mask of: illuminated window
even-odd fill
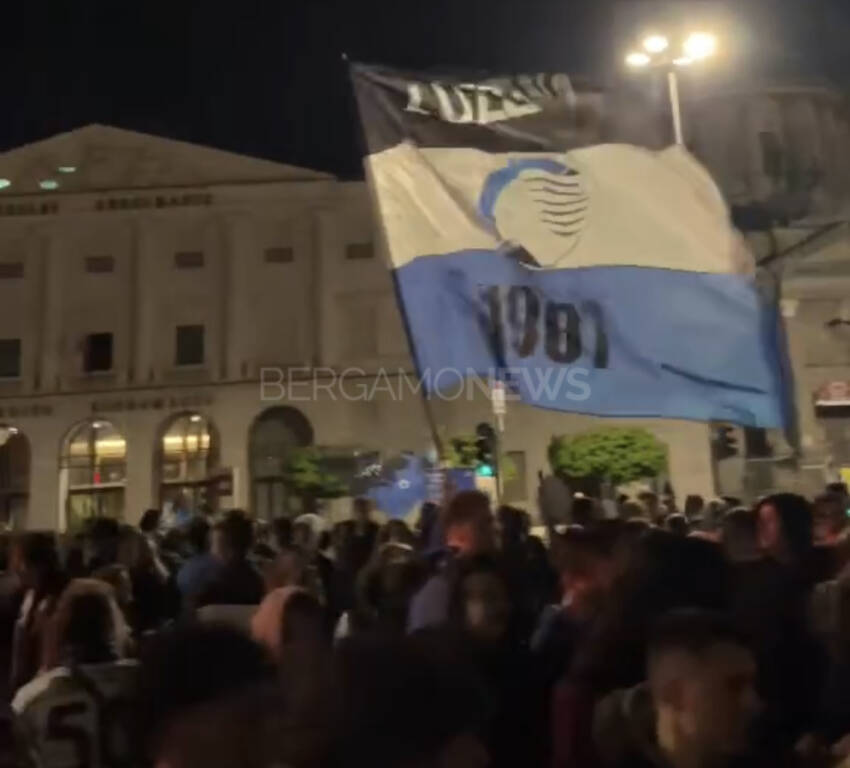
[[[25,523],[28,503],[30,476],[30,449],[28,439],[15,427],[0,425],[0,525],[13,529],[22,527]]]
[[[212,471],[217,465],[217,446],[213,430],[209,422],[202,415],[186,413],[174,417],[164,426],[158,449],[158,477],[161,504],[175,511],[199,512],[204,506],[214,511],[217,507],[214,489],[211,488]]]
[[[305,416],[299,411],[293,408],[282,406],[268,409],[259,415],[252,426],[249,437],[249,466],[252,484],[252,508],[258,519],[272,520],[278,517],[287,516],[292,512],[290,495],[286,486],[284,472],[293,450],[313,444],[313,428]]]
[[[109,517],[122,520],[124,509],[124,489],[126,481],[126,464],[127,448],[125,438],[110,422],[99,420],[86,421],[74,429],[65,440],[61,457],[60,484],[64,491],[65,524],[69,530],[78,530],[86,519],[94,517]]]

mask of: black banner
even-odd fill
[[[559,152],[601,143],[622,142],[657,148],[665,146],[669,138],[669,119],[636,83],[610,84],[606,87],[585,77],[573,77],[560,73],[547,73],[501,76],[478,72],[464,75],[414,73],[378,66],[352,64],[351,73],[369,150],[372,155],[407,140],[421,147],[444,147],[461,146],[491,152]]]

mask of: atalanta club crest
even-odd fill
[[[515,249],[511,252],[528,267],[542,269],[554,269],[567,266],[569,254],[574,250],[580,240],[589,214],[590,198],[580,173],[561,162],[545,159],[513,160],[505,167],[490,174],[485,183],[479,203],[479,209],[482,215],[497,231],[503,242]]]

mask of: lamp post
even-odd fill
[[[629,53],[625,60],[627,66],[634,70],[647,69],[665,69],[667,73],[668,89],[676,145],[684,145],[684,141],[678,80],[678,69],[712,57],[717,50],[717,38],[710,33],[698,32],[686,37],[682,42],[680,50],[677,54],[672,50],[669,38],[660,34],[653,34],[644,39],[640,49]]]

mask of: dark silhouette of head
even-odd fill
[[[253,526],[243,511],[233,510],[215,527],[216,537],[216,553],[224,562],[234,562],[244,560],[253,543]]]
[[[91,547],[91,559],[99,566],[107,565],[113,563],[117,560],[117,554],[120,532],[120,527],[117,521],[111,518],[100,517],[90,520],[88,527],[88,537]]]
[[[291,519],[284,517],[279,517],[274,519],[272,526],[274,541],[279,549],[287,549],[292,546],[293,528]]]
[[[143,514],[139,523],[139,529],[146,534],[152,534],[156,532],[160,524],[162,513],[159,509],[152,508],[146,510]]]
[[[141,660],[140,691],[141,710],[145,715],[141,730],[153,754],[157,751],[157,743],[164,737],[169,726],[179,717],[200,706],[242,691],[271,677],[272,668],[263,649],[249,638],[244,632],[222,625],[191,625],[167,632],[157,637],[144,649]]]
[[[195,516],[189,523],[186,530],[186,537],[195,554],[200,554],[209,551],[210,545],[211,530],[208,522],[203,516]]]
[[[689,532],[688,519],[682,514],[676,513],[668,516],[665,521],[665,527],[673,534],[681,536],[686,536]]]
[[[492,555],[483,554],[463,560],[455,573],[450,595],[449,621],[456,630],[478,642],[490,645],[506,644],[513,640],[518,607],[515,602],[511,580],[507,572]]]
[[[586,496],[578,496],[573,499],[572,508],[572,520],[573,524],[586,527],[592,524],[596,517],[596,505],[594,499]]]
[[[467,768],[482,768],[488,763],[486,751],[475,735],[485,717],[485,699],[483,692],[468,665],[426,633],[415,638],[368,636],[348,640],[340,646],[335,663],[336,696],[335,763],[342,768],[397,768],[401,766],[463,766]]]
[[[746,507],[738,507],[727,512],[723,518],[722,529],[722,544],[727,557],[733,562],[745,562],[759,558],[759,552],[757,528],[757,518],[754,511]]]
[[[462,491],[454,496],[444,514],[444,527],[447,546],[453,549],[462,555],[473,555],[483,552],[491,551],[494,547],[494,533],[493,518],[488,497],[480,491]]]
[[[528,526],[526,521],[525,514],[522,510],[507,505],[503,505],[498,508],[497,515],[500,530],[501,542],[503,549],[508,550],[515,549],[522,545],[528,534]]]
[[[105,583],[95,579],[78,579],[71,582],[63,592],[49,626],[45,640],[44,661],[46,667],[51,668],[60,664],[91,664],[112,661],[124,653],[127,640],[127,630],[111,587]]]
[[[789,493],[781,493],[765,497],[757,506],[759,544],[763,551],[782,562],[802,562],[809,556],[813,542],[813,520],[811,506],[807,500],[801,496]]]
[[[748,748],[751,725],[761,706],[756,691],[756,661],[743,637],[723,615],[691,609],[673,612],[661,617],[653,627],[648,645],[648,679],[658,723],[657,730],[661,748],[671,753],[679,752],[691,755],[697,764],[715,764],[732,755],[740,754]]]
[[[684,505],[684,513],[688,520],[702,515],[705,505],[703,497],[699,495],[691,494],[686,497]]]
[[[54,535],[46,532],[30,532],[22,535],[18,541],[18,556],[19,576],[24,587],[34,589],[38,591],[51,591],[60,581],[61,573],[59,559]]]
[[[814,524],[813,533],[815,541],[821,544],[835,544],[847,528],[850,521],[847,514],[847,500],[846,496],[834,493],[825,493],[816,498],[813,506]]]

